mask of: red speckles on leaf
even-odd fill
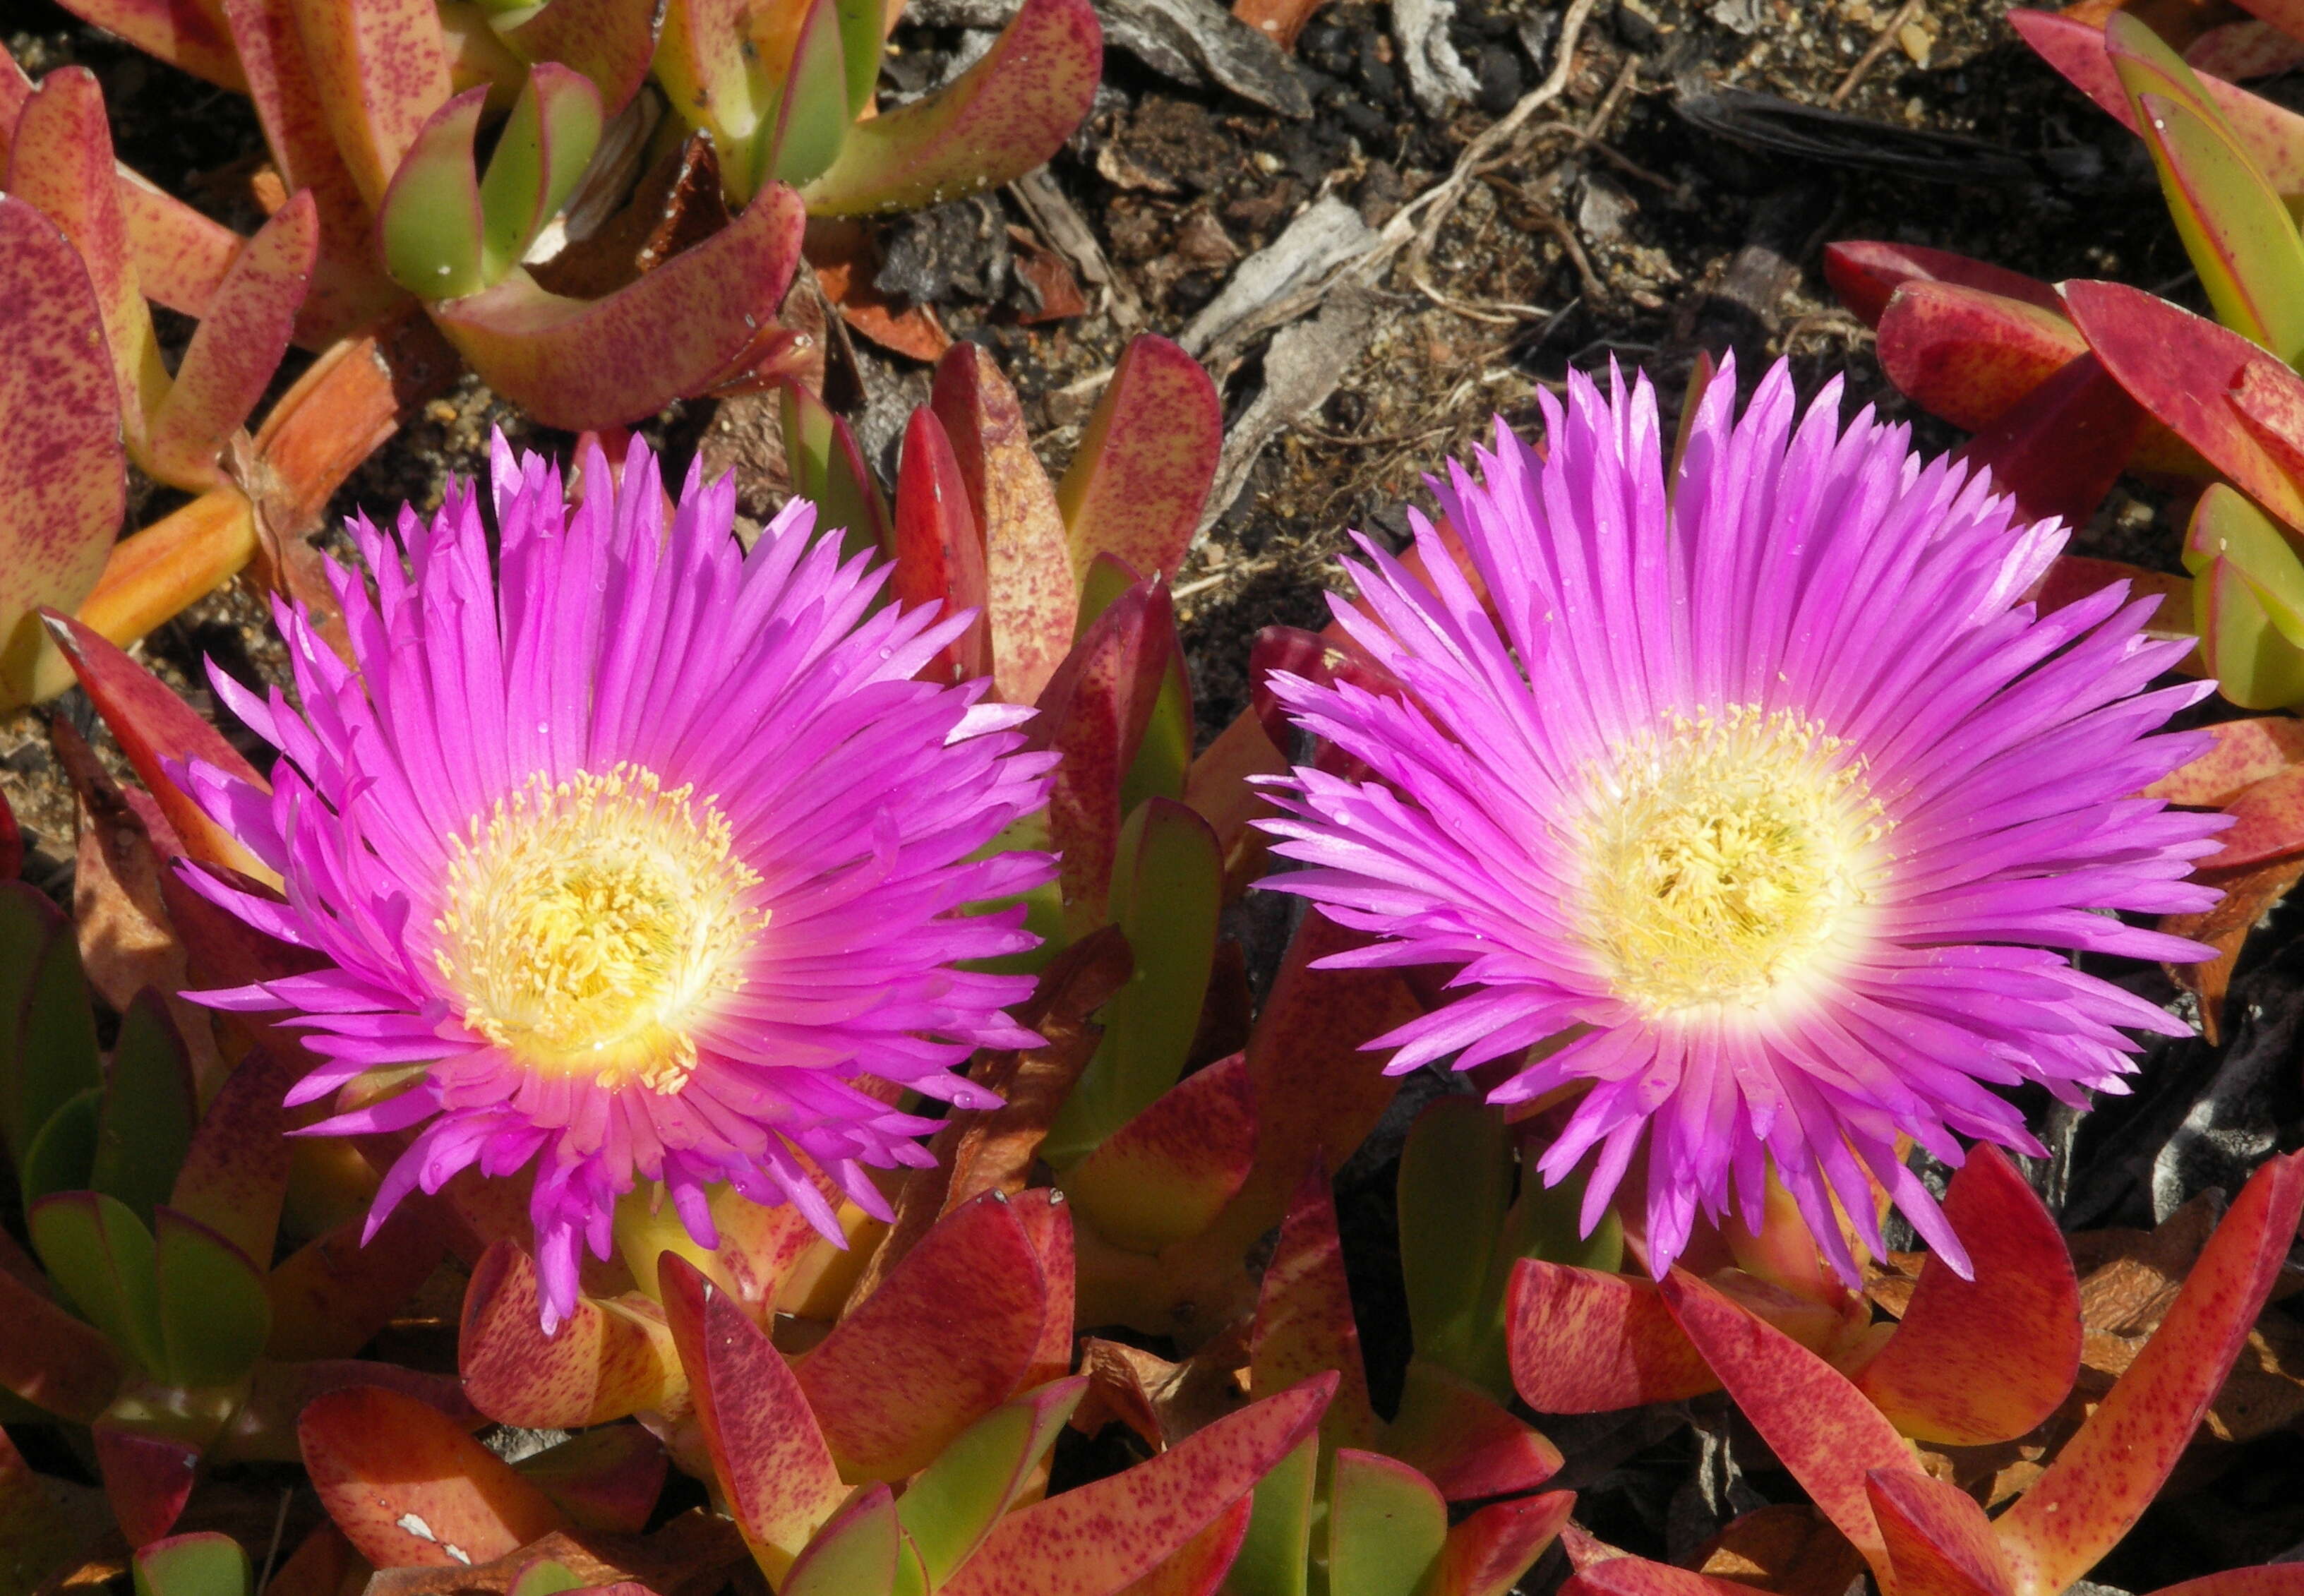
[[[648,1304],[628,1303],[609,1306],[580,1295],[572,1314],[548,1339],[539,1329],[541,1292],[534,1263],[515,1242],[499,1239],[484,1254],[466,1289],[459,1342],[459,1369],[474,1404],[497,1422],[541,1428],[571,1428],[600,1423],[634,1412],[668,1405],[686,1385],[669,1329]]]
[[[1717,1388],[1720,1382],[1681,1329],[1652,1284],[1640,1278],[1531,1260],[1517,1264],[1507,1294],[1508,1345],[1515,1389],[1538,1413],[1575,1413],[1608,1411],[1660,1401],[1676,1401]]]

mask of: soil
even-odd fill
[[[1479,444],[1495,417],[1526,429],[1568,371],[1639,365],[1656,375],[1669,420],[1698,350],[1789,361],[1804,393],[1842,378],[1847,400],[1910,421],[1927,448],[1953,447],[1959,436],[1907,405],[1881,376],[1868,330],[1837,305],[1818,270],[1827,240],[1883,238],[1973,253],[2042,277],[2113,276],[2197,306],[2200,298],[2139,145],[2035,59],[2004,23],[2001,0],[1930,0],[1904,13],[1883,0],[1604,0],[1580,35],[1565,90],[1461,197],[1431,251],[1425,291],[1399,261],[1374,287],[1373,331],[1330,395],[1274,439],[1176,579],[1203,737],[1244,706],[1249,640],[1266,624],[1319,625],[1348,530],[1399,545],[1427,474]],[[1538,0],[1461,0],[1447,34],[1478,93],[1435,117],[1417,106],[1385,5],[1332,0],[1305,27],[1292,58],[1313,115],[1292,119],[1223,90],[1173,81],[1114,49],[1095,112],[1050,173],[1094,233],[1117,282],[1079,319],[1028,324],[1004,225],[1030,220],[1012,195],[891,225],[882,241],[895,274],[958,335],[987,343],[1019,386],[1046,463],[1061,471],[1095,390],[1131,327],[1176,333],[1309,203],[1333,194],[1376,228],[1451,171],[1465,146],[1552,69],[1563,6]],[[2139,1098],[2076,1124],[2043,1113],[2056,1155],[2037,1171],[2074,1221],[2149,1225],[2198,1188],[2233,1184],[2253,1158],[2299,1140],[2292,1021],[2304,970],[2286,927],[2257,937],[2234,992],[2241,1034],[2228,1048],[2164,1048]],[[104,81],[123,160],[243,229],[260,136],[244,102],[161,68],[41,0],[0,0],[0,39],[35,74],[76,60]],[[1797,1495],[1755,1439],[1715,1401],[1648,1433],[1580,1422],[1561,1427],[1592,1531],[1632,1550],[1682,1554],[1730,1509]],[[2098,1575],[2129,1591],[2278,1555],[2304,1539],[2304,1441],[2286,1430],[2200,1463]],[[431,404],[344,485],[335,514],[436,506],[449,477],[479,471],[489,427],[538,447],[564,447],[468,379]],[[1340,1199],[1379,1392],[1405,1356],[1389,1197],[1397,1142],[1382,1137],[1348,1169]],[[146,641],[142,657],[204,708],[203,655],[241,677],[276,677],[282,663],[258,596],[239,586],[205,600]],[[34,847],[27,875],[53,892],[67,889],[73,823],[38,712],[0,720],[0,784]],[[2173,569],[2176,539],[2142,492],[2119,494],[2079,536],[2079,548]],[[900,26],[889,75],[901,85],[936,81],[965,39],[956,28]],[[741,418],[677,404],[645,430],[678,458]],[[917,393],[924,368],[860,343],[858,373],[868,391]],[[1266,376],[1259,340],[1216,371],[1231,418],[1253,403]],[[2167,1163],[2181,1127],[2219,1102],[2236,1106],[2203,1161]],[[96,731],[78,693],[47,709]],[[1528,1587],[1548,1591],[1562,1575],[1555,1558]],[[139,522],[168,506],[146,490]]]

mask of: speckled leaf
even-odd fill
[[[303,1456],[298,1424],[305,1410],[318,1397],[345,1391],[375,1388],[410,1400],[433,1411],[462,1434],[481,1428],[486,1420],[466,1399],[454,1376],[427,1373],[401,1365],[352,1359],[326,1359],[282,1363],[260,1361],[250,1374],[244,1402],[232,1415],[228,1428],[215,1447],[218,1459],[295,1463]]]
[[[931,1588],[938,1586],[964,1561],[1022,1492],[1088,1388],[1086,1378],[1075,1376],[1054,1381],[990,1412],[954,1439],[909,1484],[897,1509],[903,1526],[920,1554]]]
[[[2062,518],[2069,524],[2085,524],[2128,464],[2149,422],[2146,413],[2091,353],[2069,361],[1982,429],[1960,454],[1965,463],[1991,472],[1995,489],[2013,495],[2024,519]]]
[[[1213,383],[1196,360],[1166,338],[1146,333],[1129,343],[1084,429],[1056,495],[1069,532],[1074,569],[1085,571],[1099,554],[1114,554],[1139,573],[1174,576],[1198,525],[1223,445],[1223,414]]]
[[[1674,1317],[1781,1462],[1801,1482],[1811,1499],[1885,1577],[1885,1550],[1866,1493],[1866,1475],[1874,1469],[1918,1469],[1910,1447],[1846,1379],[1817,1355],[1703,1282],[1675,1269],[1657,1288]]]
[[[926,98],[854,124],[834,164],[803,191],[811,215],[853,216],[933,207],[1009,182],[1043,163],[1064,143],[1088,113],[1101,71],[1101,30],[1088,0],[1026,0],[987,53],[957,80]]]
[[[2162,94],[2143,92],[2135,96],[2140,123],[2178,231],[2219,319],[2289,361],[2304,349],[2304,306],[2298,303],[2297,286],[2304,282],[2304,244],[2280,197],[2234,146],[2224,130],[2184,104]],[[2126,54],[2114,54],[2124,80],[2131,79]],[[2133,25],[2148,38],[2150,30]]]
[[[324,1508],[363,1557],[377,1567],[472,1566],[496,1559],[567,1524],[546,1494],[434,1408],[414,1398],[373,1386],[358,1386],[318,1396],[303,1409],[299,1426],[303,1460]]]
[[[246,84],[222,21],[220,7],[208,0],[67,0],[66,9],[149,55],[222,88],[245,93]]]
[[[987,1193],[948,1214],[905,1255],[870,1297],[850,1311],[794,1371],[834,1456],[849,1477],[894,1481],[923,1468],[962,1430],[1015,1393],[1030,1366],[1046,1312],[1046,1287],[1038,1251],[1004,1194]]]
[[[2222,806],[2255,784],[2304,762],[2304,721],[2290,716],[2270,716],[2223,722],[2201,728],[2215,740],[2211,750],[2144,789],[2144,795],[2182,805]]]
[[[1003,1517],[978,1549],[942,1588],[940,1596],[1000,1596],[1028,1590],[1035,1596],[1112,1596],[1154,1570],[1248,1495],[1257,1481],[1312,1434],[1335,1381],[1329,1374],[1254,1405],[1204,1429],[1145,1463]]]
[[[271,1258],[290,1169],[288,1121],[282,1099],[290,1084],[300,1075],[307,1057],[276,1039],[251,1050],[230,1074],[206,1108],[170,1194],[169,1206],[219,1233],[250,1258]]]
[[[1376,1454],[1344,1447],[1336,1453],[1330,1483],[1328,1580],[1331,1596],[1404,1596],[1416,1592],[1440,1557],[1447,1533],[1447,1509],[1438,1492],[1412,1468]]]
[[[1561,1588],[1560,1596],[1743,1596],[1752,1586],[1629,1556],[1610,1556],[1585,1563]]]
[[[1370,1402],[1328,1175],[1317,1166],[1307,1173],[1281,1226],[1277,1244],[1263,1275],[1250,1338],[1248,1388],[1251,1396],[1270,1396],[1324,1370],[1335,1371],[1339,1383],[1320,1425],[1327,1445],[1366,1448],[1374,1445],[1379,1426]]]
[[[505,31],[505,38],[522,57],[529,62],[556,61],[584,74],[598,91],[603,115],[612,116],[623,110],[646,80],[655,47],[659,8],[652,0],[553,0],[535,13]]]
[[[1054,488],[1033,452],[1017,396],[994,360],[965,340],[953,345],[936,363],[930,407],[946,432],[985,549],[987,606],[996,694],[1008,702],[1036,702],[1072,646],[1078,589]]]
[[[570,430],[601,429],[651,416],[675,397],[697,394],[746,369],[748,355],[775,333],[775,317],[799,258],[803,217],[790,191],[770,187],[726,228],[603,299],[585,302],[549,293],[518,267],[495,286],[433,310],[434,321],[490,386],[544,424]]]
[[[670,1329],[638,1304],[611,1305],[580,1295],[569,1317],[549,1339],[542,1335],[540,1285],[529,1253],[509,1240],[498,1240],[484,1254],[466,1289],[458,1346],[460,1372],[474,1404],[498,1422],[538,1428],[572,1428],[599,1423],[673,1402],[685,1383]]]
[[[2304,1206],[2304,1156],[2283,1154],[2257,1169],[2212,1236],[2152,1338],[2040,1479],[1996,1523],[2018,1590],[2056,1592],[2083,1575],[2134,1524],[2193,1438],[2280,1274]]]
[[[2136,132],[2135,112],[2107,53],[2104,30],[2076,18],[2019,8],[2009,13],[2009,21],[2029,46],[2100,107]],[[2226,123],[2241,148],[2282,195],[2304,193],[2304,117],[2231,84],[2209,77],[2198,80],[2201,97]]]
[[[1850,310],[1868,324],[1876,326],[1895,290],[1910,282],[1940,282],[1976,289],[2062,315],[2062,304],[2053,285],[2007,268],[1949,251],[1902,243],[1869,241],[1840,241],[1825,245],[1823,262],[1825,277]]]
[[[1562,1469],[1563,1456],[1547,1438],[1516,1417],[1480,1387],[1419,1356],[1410,1358],[1396,1416],[1385,1429],[1377,1444],[1382,1451],[1419,1470],[1452,1503],[1533,1491]]]
[[[131,1560],[135,1596],[244,1596],[250,1588],[251,1572],[246,1550],[230,1535],[209,1532],[171,1537],[144,1545]]]
[[[2011,1596],[2011,1586],[2003,1556],[1989,1519],[1973,1498],[1952,1484],[1913,1472],[1880,1470],[1869,1475],[1867,1485],[1872,1508],[1885,1541],[1896,1596]]]
[[[317,259],[318,233],[316,204],[308,191],[292,196],[241,251],[215,293],[178,366],[175,380],[148,420],[147,454],[156,473],[181,486],[209,488],[229,484],[217,459],[230,436],[247,422],[287,350]]]
[[[1897,1332],[1855,1378],[1856,1386],[1905,1434],[1937,1445],[1977,1446],[2008,1440],[2029,1432],[2064,1401],[2079,1369],[2082,1335],[2078,1283],[2062,1233],[2032,1189],[1996,1149],[1980,1142],[1952,1182],[1943,1205],[1945,1218],[1968,1251],[1974,1278],[1963,1279],[1939,1256],[1930,1253]]]
[[[2295,34],[2284,32],[2269,22],[2252,19],[2209,27],[2183,48],[2183,60],[2197,72],[2235,82],[2288,71],[2304,64],[2304,18],[2298,18]],[[2278,9],[2260,3],[2259,10]]]
[[[2297,380],[2268,353],[2242,336],[2139,290],[2109,282],[2072,282],[2063,288],[2074,321],[2106,369],[2141,404],[2266,508],[2293,525],[2304,525],[2304,494],[2226,399],[2251,367],[2265,367],[2291,386]]]
[[[1125,1587],[1119,1596],[1215,1596],[1226,1586],[1227,1577],[1243,1545],[1253,1514],[1253,1496],[1244,1496],[1232,1502],[1224,1513],[1149,1573]]]
[[[1171,799],[1154,797],[1137,806],[1119,830],[1106,910],[1126,936],[1135,956],[1132,977],[1100,1014],[1105,1034],[1050,1133],[1046,1155],[1060,1168],[1088,1153],[1176,1085],[1190,1054],[1212,973],[1222,895],[1221,858],[1214,833],[1194,811]],[[1173,642],[1159,650],[1162,678],[1173,657]],[[1229,1189],[1206,1210],[1207,1218],[1232,1194]],[[1159,617],[1147,615],[1148,635]],[[1195,1232],[1174,1229],[1169,1240]]]
[[[45,1410],[81,1424],[91,1422],[111,1400],[122,1377],[121,1361],[103,1331],[70,1313],[10,1271],[0,1269],[0,1321],[9,1326],[9,1335],[0,1338],[0,1388]]]
[[[696,1415],[732,1512],[754,1554],[772,1581],[780,1579],[816,1531],[839,1507],[848,1492],[800,1383],[780,1354],[733,1300],[682,1260],[668,1255],[660,1265],[665,1313],[694,1393]]]
[[[363,0],[355,6],[329,0],[289,0],[320,106],[351,174],[368,205],[377,207],[428,119],[451,98],[450,72],[440,19],[433,0]]]
[[[141,665],[116,646],[77,621],[57,615],[47,624],[55,641],[142,783],[192,857],[233,869],[274,884],[279,879],[212,819],[168,775],[168,766],[194,760],[212,766],[233,777],[265,791],[269,785],[215,727]]]
[[[601,93],[586,76],[569,67],[546,60],[534,65],[500,133],[478,192],[484,222],[480,250],[482,281],[494,282],[520,262],[540,232],[560,210],[598,147],[604,121]]]
[[[1440,1558],[1419,1596],[1506,1596],[1557,1536],[1576,1503],[1573,1492],[1558,1491],[1489,1505],[1451,1527]]]
[[[1236,1054],[1194,1073],[1125,1124],[1063,1176],[1062,1184],[1082,1217],[1106,1242],[1149,1253],[1206,1230],[1247,1181],[1256,1153],[1256,1111],[1244,1056]]]
[[[125,468],[119,400],[96,298],[80,259],[56,226],[25,200],[0,193],[0,412],[12,420],[0,432],[0,709],[27,700],[43,634],[32,611],[40,604],[74,609],[98,582],[125,507]]]
[[[517,1471],[545,1492],[568,1518],[580,1528],[610,1533],[638,1535],[645,1529],[662,1492],[670,1462],[663,1443],[639,1423],[617,1423],[587,1430],[516,1464]]]
[[[1899,287],[1878,320],[1878,347],[1883,370],[1902,393],[1935,414],[1972,432],[1984,429],[2072,361],[2088,352],[2088,344],[2064,314],[2020,301],[1950,283],[1914,281]]]
[[[905,607],[937,604],[944,615],[968,609],[978,612],[965,633],[944,651],[930,674],[943,680],[965,680],[992,674],[989,627],[983,613],[987,603],[984,539],[970,504],[967,486],[944,427],[929,407],[919,406],[909,420],[901,454],[893,514],[892,593]]]

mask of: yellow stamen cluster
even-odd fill
[[[691,1028],[702,1006],[742,984],[744,953],[767,920],[745,900],[760,878],[733,854],[731,828],[712,798],[694,799],[691,786],[665,789],[653,770],[621,763],[604,774],[580,772],[555,785],[538,774],[469,825],[469,836],[457,837],[438,918],[436,962],[471,1028],[544,1073],[588,1074],[612,1087],[635,1081],[658,1092],[677,1092],[693,1071],[697,1052]]]
[[[1736,705],[1668,717],[1662,734],[1647,734],[1628,744],[1610,769],[1595,771],[1581,836],[1585,877],[1580,929],[1616,993],[1656,1017],[1713,1006],[1749,1007],[1764,1004],[1816,972],[1852,913],[1868,900],[1868,884],[1888,857],[1879,845],[1890,826],[1866,785],[1862,763],[1846,756],[1844,743],[1787,712]]]

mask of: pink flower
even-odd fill
[[[2207,950],[2095,911],[2197,911],[2218,895],[2185,879],[2224,821],[2135,795],[2205,747],[2202,736],[2150,734],[2207,684],[2139,692],[2185,651],[2140,634],[2152,604],[2111,589],[2043,617],[2024,597],[2065,541],[2061,526],[2014,524],[2011,501],[1864,413],[1842,428],[1835,381],[1801,417],[1780,363],[1735,420],[1732,366],[1707,389],[1671,484],[1652,389],[1571,378],[1566,410],[1543,395],[1549,453],[1542,459],[1498,425],[1495,450],[1436,491],[1490,596],[1486,607],[1420,516],[1421,579],[1362,539],[1365,615],[1336,604],[1351,636],[1406,686],[1403,699],[1280,676],[1274,686],[1299,721],[1372,769],[1368,781],[1300,769],[1279,784],[1278,851],[1309,866],[1267,881],[1381,938],[1337,964],[1461,965],[1457,999],[1380,1039],[1397,1073],[1454,1054],[1457,1067],[1526,1055],[1495,1101],[1584,1089],[1540,1169],[1554,1183],[1591,1158],[1583,1214],[1588,1230],[1645,1149],[1648,1263],[1660,1275],[1686,1244],[1698,1213],[1758,1225],[1771,1167],[1843,1276],[1856,1277],[1832,1200],[1879,1252],[1868,1170],[1935,1247],[1964,1269],[1965,1253],[1894,1149],[1900,1133],[1956,1165],[1966,1136],[2038,1152],[2020,1113],[1995,1089],[2037,1082],[2064,1099],[2122,1090],[2137,1030],[2181,1035],[2178,1021],[2049,949],[2190,962]]]
[[[1046,855],[1010,852],[971,859],[1011,819],[1042,803],[1047,757],[1021,752],[1023,710],[982,702],[986,683],[951,688],[912,678],[965,622],[877,603],[882,576],[812,531],[812,506],[789,505],[746,555],[733,539],[733,488],[690,476],[667,531],[655,461],[636,447],[617,492],[597,452],[582,463],[592,491],[568,514],[557,471],[496,440],[493,471],[500,580],[474,490],[459,488],[429,528],[403,508],[396,546],[362,519],[351,529],[376,584],[331,570],[359,666],[348,671],[297,608],[281,608],[302,712],[275,689],[267,703],[212,670],[217,692],[281,752],[269,797],[201,766],[184,776],[212,814],[286,880],[284,904],[198,873],[200,889],[255,927],[327,957],[319,972],[206,996],[217,1007],[291,1011],[325,1062],[295,1086],[292,1105],[321,1099],[374,1071],[405,1074],[400,1089],[311,1128],[335,1135],[420,1129],[381,1184],[370,1231],[412,1186],[432,1191],[466,1167],[496,1177],[533,1170],[531,1209],[548,1330],[573,1306],[580,1242],[606,1256],[615,1201],[641,1180],[660,1183],[699,1243],[716,1245],[706,1188],[724,1181],[756,1201],[793,1201],[827,1235],[838,1229],[803,1156],[866,1210],[886,1212],[861,1167],[928,1163],[916,1139],[934,1123],[895,1109],[874,1080],[973,1107],[990,1098],[952,1071],[977,1048],[1032,1041],[1004,1012],[1031,983],[961,966],[1031,946],[1019,909],[971,915],[970,905],[1029,888],[1053,873]]]

